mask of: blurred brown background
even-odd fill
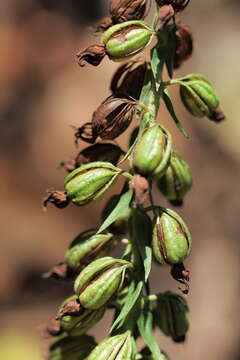
[[[1,320],[0,341],[0,360],[40,360],[48,342],[42,335],[43,324],[54,314],[56,307],[66,295],[71,294],[71,285],[41,279],[41,274],[56,263],[62,260],[67,245],[80,231],[98,224],[101,204],[84,208],[70,207],[61,211],[50,206],[47,213],[42,212],[41,201],[46,189],[52,187],[61,188],[65,174],[63,170],[57,169],[59,162],[76,153],[71,125],[78,126],[90,120],[92,112],[109,93],[109,81],[117,65],[106,60],[99,68],[89,66],[80,70],[73,58],[78,50],[98,41],[88,29],[105,13],[105,2],[98,0],[85,1],[69,0],[9,0],[0,2],[0,157],[1,229],[0,316]],[[173,132],[176,148],[190,162],[194,175],[194,186],[181,213],[191,226],[194,237],[193,253],[187,263],[192,272],[191,291],[189,298],[192,322],[187,343],[183,345],[175,345],[158,333],[160,345],[176,360],[225,359],[239,360],[239,336],[240,332],[239,319],[239,161],[240,157],[239,136],[240,125],[238,115],[240,110],[239,95],[240,72],[239,67],[240,6],[238,0],[193,1],[182,15],[182,20],[192,26],[195,39],[195,52],[193,57],[176,75],[199,72],[209,76],[221,97],[221,101],[227,115],[227,122],[217,125],[205,119],[195,119],[188,115],[180,104],[177,92],[178,113],[191,137],[187,141],[176,130],[165,110],[161,109],[159,119]],[[167,269],[156,268],[152,278],[154,290],[161,291],[170,288],[176,291],[177,285],[169,277]],[[99,340],[103,336],[101,323],[93,332]],[[126,147],[127,138],[124,134],[118,142]],[[162,201],[160,195],[156,193],[156,200]]]

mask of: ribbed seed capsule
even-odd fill
[[[142,89],[144,82],[144,78],[147,70],[149,66],[148,62],[139,59],[135,59],[123,64],[118,68],[113,77],[111,83],[111,89],[112,93],[116,96],[125,96],[130,97],[134,99],[139,99]]]
[[[111,0],[109,8],[112,19],[114,23],[121,23],[127,21],[136,20],[140,20],[144,18],[146,14],[148,6],[148,0]]]
[[[73,241],[67,251],[65,257],[65,261],[68,266],[74,270],[78,270],[82,267],[89,264],[93,260],[101,256],[110,249],[114,245],[114,241],[113,234],[108,233],[104,234],[96,234],[96,230],[89,230],[91,231],[86,231],[77,236]]]
[[[137,143],[133,153],[133,158],[132,163],[135,170],[139,173],[144,176],[161,176],[166,170],[169,164],[170,159],[172,150],[172,138],[169,132],[159,125],[154,125],[144,131]]]
[[[178,214],[172,210],[164,208],[158,211],[158,215],[155,219],[153,231],[152,246],[154,255],[157,261],[161,264],[171,264],[171,265],[180,263],[190,254],[192,243],[192,238],[188,228],[186,224]]]
[[[94,348],[96,344],[93,337],[85,335],[77,337],[71,337],[69,336],[61,338],[55,342],[50,346],[48,360],[84,360],[90,353]]]
[[[87,358],[86,360],[134,360],[133,355],[133,351],[131,337],[131,333],[132,332],[129,331],[125,332],[125,333],[108,338],[102,341],[91,353]]]
[[[181,295],[176,294],[169,291],[159,296],[156,310],[155,319],[156,323],[162,331],[166,336],[170,336],[175,342],[184,342],[186,334],[189,328],[189,309],[185,299]]]
[[[73,203],[77,205],[82,206],[101,199],[105,193],[115,181],[120,173],[121,175],[122,170],[116,167],[110,163],[104,162],[93,162],[88,164],[84,165],[73,171],[67,176],[64,184],[68,199],[70,199]]]
[[[78,313],[68,314],[61,316],[60,322],[61,330],[65,332],[70,336],[79,336],[84,334],[96,324],[100,321],[103,316],[105,312],[105,308],[103,307],[97,310],[88,310],[80,306],[80,309]],[[59,310],[61,312],[65,305],[70,302],[79,299],[75,294],[64,301]]]
[[[211,118],[219,105],[219,100],[212,86],[206,77],[199,74],[191,74],[181,79],[180,91],[180,95],[183,103],[186,108],[192,115],[200,118],[206,116]]]
[[[125,98],[109,97],[101,104],[93,114],[92,118],[92,122],[93,132],[103,140],[112,140],[121,135],[128,127],[133,119],[135,112],[136,102]]]
[[[177,206],[182,205],[185,194],[191,189],[192,185],[192,175],[188,165],[183,159],[180,155],[174,152],[171,157],[170,163],[165,174],[157,181],[157,186],[160,191],[172,204]]]
[[[107,30],[103,33],[102,41],[105,46],[106,52],[110,59],[114,61],[125,61],[134,56],[140,52],[148,45],[152,38],[154,31],[148,23],[141,21],[128,21],[120,24],[114,25]]]
[[[125,277],[126,270],[132,268],[133,266],[130,262],[119,259],[115,259],[111,257],[103,257],[105,258],[98,259],[94,261],[84,268],[76,279],[75,281],[74,288],[75,292],[78,296],[81,305],[87,309],[98,309],[105,305],[112,297],[115,294],[122,288]]]

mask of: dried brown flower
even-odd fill
[[[165,26],[173,17],[175,13],[173,8],[172,5],[165,5],[161,7],[160,8],[158,16],[158,19],[160,23],[161,26]]]
[[[121,23],[126,21],[135,20],[139,20],[144,19],[147,14],[149,7],[150,3],[149,0],[111,0],[109,6],[109,10],[114,24],[115,23]]]
[[[66,207],[69,203],[69,200],[65,191],[51,190],[47,190],[47,194],[49,194],[44,198],[43,203],[44,208],[46,208],[49,202],[54,204],[57,208],[62,209]]]
[[[173,8],[175,12],[179,12],[183,10],[188,4],[190,0],[156,0],[157,4],[160,6],[168,5],[172,5]]]
[[[187,25],[183,24],[179,24],[177,27],[176,36],[176,49],[174,61],[174,69],[179,68],[182,64],[184,62],[189,59],[189,58],[192,54],[193,50],[193,40],[191,28]]]
[[[113,140],[124,132],[130,124],[133,118],[135,111],[136,102],[125,98],[109,97],[102,103],[94,113],[92,119],[92,123],[94,132],[104,140]]]
[[[118,68],[113,77],[111,83],[111,90],[114,95],[119,97],[124,96],[132,97],[134,99],[139,99],[142,89],[144,83],[144,79],[146,71],[149,65],[149,63],[145,61],[138,59],[125,63]]]
[[[80,139],[88,143],[89,143],[93,144],[96,140],[97,138],[97,134],[94,133],[93,127],[91,121],[90,123],[86,123],[78,129],[74,128],[76,131],[74,135],[75,135],[76,141],[79,139]]]
[[[103,45],[92,45],[80,52],[76,55],[79,66],[83,67],[84,66],[88,63],[94,66],[98,66],[106,55],[105,49]]]
[[[131,187],[134,192],[134,196],[135,196],[134,200],[136,205],[138,206],[143,205],[146,200],[147,200],[149,191],[149,184],[146,178],[138,174],[135,174],[133,178],[131,183]]]
[[[222,109],[219,106],[211,115],[209,118],[209,119],[214,121],[215,122],[222,122],[226,118],[224,113]]]

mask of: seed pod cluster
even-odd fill
[[[111,194],[102,212],[100,227],[81,232],[69,245],[62,261],[49,275],[73,282],[73,295],[67,298],[59,307],[56,317],[50,321],[47,330],[49,334],[58,338],[50,347],[49,360],[169,360],[168,356],[157,347],[153,338],[154,329],[158,327],[176,342],[184,342],[189,325],[189,310],[185,299],[176,293],[151,294],[148,280],[151,272],[153,260],[160,265],[168,266],[172,278],[185,287],[180,289],[186,295],[189,290],[190,273],[183,262],[191,253],[192,237],[187,225],[178,213],[155,203],[153,186],[173,205],[181,205],[192,185],[192,174],[187,163],[173,148],[172,134],[157,121],[160,103],[164,102],[169,113],[181,132],[187,135],[177,116],[167,87],[176,84],[180,86],[180,94],[183,104],[190,113],[197,117],[205,116],[217,122],[223,120],[224,114],[219,105],[218,97],[208,79],[202,75],[193,73],[175,80],[172,73],[191,56],[193,48],[193,38],[191,30],[188,26],[175,21],[175,15],[187,7],[189,0],[156,0],[156,13],[150,23],[143,21],[151,5],[151,0],[109,0],[109,15],[99,27],[103,32],[99,44],[89,46],[76,56],[81,68],[87,63],[95,66],[100,65],[104,58],[117,62],[124,62],[115,72],[110,85],[111,94],[94,111],[90,122],[82,123],[79,128],[75,128],[75,142],[77,146],[81,140],[89,145],[80,149],[74,159],[64,164],[68,174],[65,179],[63,191],[49,190],[44,205],[49,202],[61,209],[72,203],[81,207],[101,200],[119,177],[124,180],[116,195]],[[114,312],[113,323],[108,337],[97,344],[87,334],[102,318],[109,308]],[[136,122],[126,149],[122,150],[115,140]],[[153,48],[149,58],[133,58],[148,47],[154,36]],[[117,245],[122,252],[117,258],[109,255]],[[139,349],[137,343],[141,336],[147,348]],[[170,81],[164,81],[163,70],[166,65]],[[89,218],[94,214],[90,211]]]

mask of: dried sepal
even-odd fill
[[[79,66],[83,67],[84,66],[88,63],[94,66],[98,66],[106,55],[105,48],[104,46],[100,45],[91,45],[80,52],[76,55]]]
[[[93,127],[91,122],[87,122],[89,123],[85,123],[84,125],[77,129],[78,128],[74,128],[75,132],[74,136],[75,136],[76,142],[77,144],[78,139],[80,139],[88,143],[92,143],[91,144],[95,143],[97,136],[94,132]]]

